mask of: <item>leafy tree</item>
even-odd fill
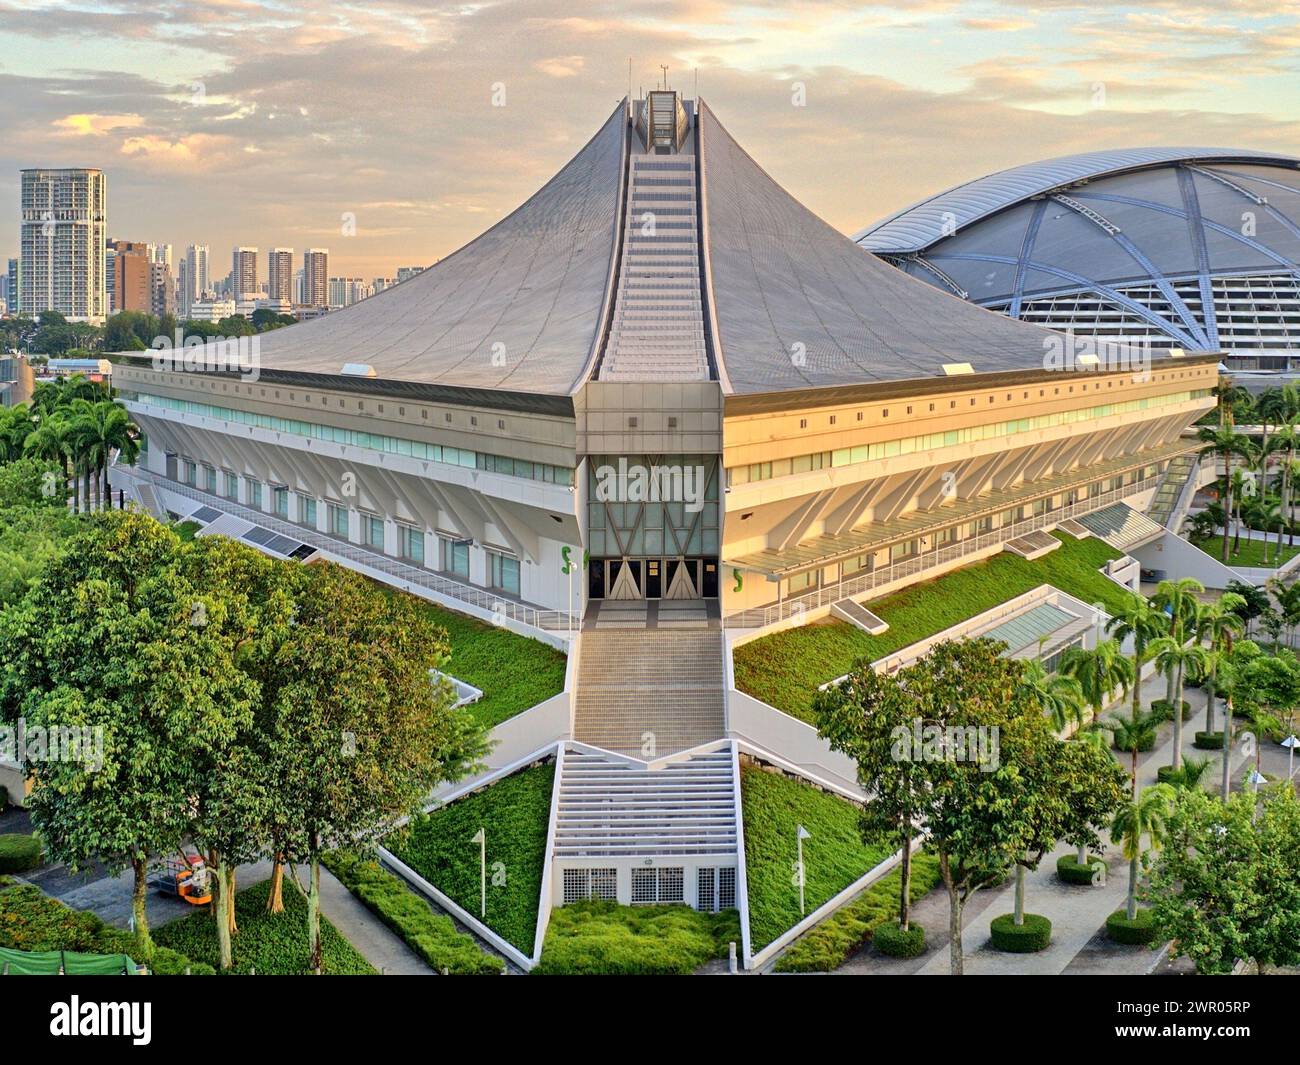
[[[62,472],[58,465],[49,461],[30,457],[15,460],[0,466],[0,509],[21,506],[49,506],[65,502],[60,497],[60,484]]]
[[[1262,974],[1269,967],[1300,964],[1300,803],[1290,786],[1278,786],[1267,791],[1257,818],[1254,797],[1240,792],[1223,803],[1197,790],[1180,790],[1167,823],[1164,849],[1154,865],[1144,898],[1152,902],[1152,922],[1172,944],[1171,954],[1191,958],[1199,974],[1228,974],[1239,959],[1251,959]]]
[[[1152,848],[1158,849],[1163,839],[1170,807],[1175,798],[1174,788],[1166,784],[1157,784],[1143,789],[1134,795],[1118,809],[1111,827],[1112,842],[1121,846],[1121,853],[1129,863],[1129,883],[1126,905],[1126,916],[1130,922],[1137,918],[1138,885],[1140,863],[1145,851],[1142,837],[1148,837]]]
[[[1242,600],[1242,605],[1231,608],[1247,625],[1262,614],[1270,605],[1268,593],[1258,586],[1234,580],[1228,583],[1225,592],[1234,594]]]
[[[60,551],[79,526],[79,521],[62,507],[20,505],[0,509],[0,607],[19,602],[39,577],[46,566]],[[4,481],[12,466],[0,471],[0,486]]]

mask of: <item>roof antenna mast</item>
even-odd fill
[[[666,90],[667,88],[667,75],[668,67],[665,65],[661,65],[661,69],[663,73],[663,83],[662,88]]]

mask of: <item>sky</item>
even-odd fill
[[[706,100],[739,142],[789,191],[846,234],[942,188],[1009,166],[1078,151],[1151,144],[1206,145],[1300,153],[1300,0],[1167,0],[1136,6],[1104,0],[1045,0],[1036,4],[927,0],[722,3],[711,0],[601,3],[584,0],[258,2],[254,0],[167,0],[11,3],[0,0],[0,204],[0,256],[17,255],[18,171],[23,167],[95,166],[108,172],[110,236],[122,239],[211,246],[215,273],[224,273],[234,245],[269,247],[328,247],[333,276],[392,276],[400,265],[427,265],[468,241],[522,203],[589,139],[629,89],[636,93],[660,82]]]

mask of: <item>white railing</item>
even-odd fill
[[[269,514],[142,469],[117,466],[114,471],[154,484],[163,489],[189,498],[322,551],[484,611],[493,616],[535,628],[555,631],[576,629],[574,616],[568,611],[544,609],[506,598],[497,593],[460,582],[303,526],[294,524]]]
[[[1155,487],[1161,477],[1153,476],[1143,480],[972,538],[960,541],[866,573],[839,581],[765,607],[752,608],[728,614],[723,623],[730,628],[761,629],[792,617],[797,617],[846,598],[852,598],[1004,543],[1026,533],[1056,525],[1069,518],[1088,513]]]

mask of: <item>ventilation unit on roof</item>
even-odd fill
[[[340,372],[342,376],[354,376],[371,378],[378,377],[374,367],[369,364],[353,363],[345,363]]]
[[[975,372],[971,363],[967,362],[959,363],[947,363],[942,365],[943,373],[948,376],[952,376],[972,374]]]

